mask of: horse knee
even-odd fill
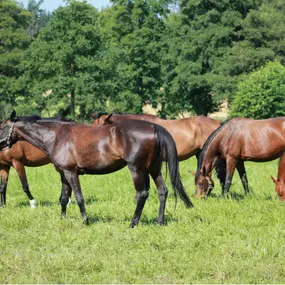
[[[141,201],[145,201],[148,197],[149,194],[147,190],[142,190],[144,191],[138,192],[137,191],[136,198],[138,202]]]
[[[168,190],[164,190],[163,188],[163,191],[159,190],[158,193],[158,197],[160,201],[165,201],[167,198],[168,194]]]

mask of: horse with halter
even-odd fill
[[[62,188],[61,205],[61,215],[66,216],[66,208],[71,191],[73,191],[84,222],[88,223],[83,197],[78,176],[84,174],[106,174],[114,172],[128,166],[131,173],[136,192],[137,206],[129,227],[133,227],[138,224],[143,209],[148,196],[149,184],[149,174],[152,178],[157,187],[160,204],[158,220],[159,224],[164,224],[164,214],[168,190],[167,189],[161,173],[162,161],[166,158],[174,193],[179,195],[187,207],[193,206],[182,184],[180,177],[176,146],[170,134],[162,127],[148,122],[132,121],[127,121],[98,128],[91,127],[87,125],[53,119],[40,119],[36,117],[16,117],[16,113],[12,112],[11,119],[3,122],[0,127],[0,149],[13,144],[20,140],[25,140],[45,152],[61,175]]]
[[[199,159],[198,168],[195,179],[196,187],[196,196],[207,196],[209,189],[209,185],[208,180],[211,172],[217,163],[225,161],[227,166],[223,167],[225,173],[225,182],[223,186],[222,194],[225,195],[229,190],[234,172],[236,167],[242,181],[246,193],[249,192],[248,187],[248,179],[247,181],[244,165],[244,161],[264,162],[273,160],[281,156],[285,150],[285,117],[260,120],[256,120],[244,118],[234,118],[223,125],[210,135],[204,145]]]

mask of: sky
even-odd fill
[[[43,4],[40,7],[40,8],[51,12],[56,9],[60,6],[64,6],[65,4],[65,2],[61,0],[44,0]],[[110,1],[108,0],[87,0],[87,2],[91,4],[100,10],[102,7],[106,7],[108,4],[110,7]],[[21,1],[26,9],[29,0],[18,0],[19,3],[21,3]]]

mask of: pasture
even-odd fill
[[[35,168],[26,168],[31,191],[38,203],[37,209],[31,209],[14,170],[11,170],[7,194],[7,207],[0,210],[0,283],[192,283],[285,283],[285,204],[278,200],[270,175],[277,176],[277,161],[265,163],[245,162],[250,188],[253,193],[246,197],[237,173],[235,173],[229,199],[221,199],[221,190],[215,177],[216,186],[208,200],[194,200],[194,177],[187,171],[196,169],[196,159],[192,159],[180,163],[180,170],[184,185],[196,208],[186,209],[182,201],[178,200],[176,209],[172,190],[170,186],[166,210],[166,226],[156,225],[159,204],[156,189],[151,182],[150,196],[147,201],[138,228],[128,229],[135,207],[135,192],[128,168],[109,175],[88,175],[80,176],[81,185],[86,204],[86,208],[91,224],[86,227],[82,222],[78,207],[74,202],[67,208],[67,217],[60,221],[60,206],[58,202],[61,187],[59,175],[51,165]]]

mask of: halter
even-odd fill
[[[12,135],[14,127],[15,122],[12,122],[12,123],[9,130],[8,134],[6,138],[6,142],[9,148],[12,146]]]

